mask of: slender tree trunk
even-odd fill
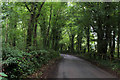
[[[61,44],[60,49],[61,53],[63,50],[63,44]]]
[[[113,32],[113,37],[112,44],[113,42],[112,49],[111,58],[114,58],[115,48],[115,29]]]
[[[109,36],[109,51],[111,54],[112,44],[112,36],[111,38],[112,34],[111,36],[112,31],[110,29],[110,33],[108,34]]]
[[[98,34],[97,45],[97,51],[99,55],[100,59],[102,56],[102,45],[103,47],[102,43],[103,45],[102,41],[102,37],[101,36],[103,35],[100,35],[100,33],[96,33]],[[101,33],[101,34],[102,34],[102,33]]]
[[[82,49],[82,39],[80,35],[79,37],[79,42],[78,46],[79,44],[78,49],[80,53]]]
[[[90,46],[90,30],[89,32],[90,28],[91,27],[88,27],[87,32],[87,44],[88,52],[89,54]]]
[[[106,25],[106,33],[105,34],[106,34],[106,48],[107,48],[107,46],[109,46],[109,52],[111,54],[111,51],[112,51],[112,29],[109,22],[108,21]],[[106,20],[108,20],[109,19],[109,16],[106,17]],[[107,49],[106,49],[106,53],[107,53]],[[110,55],[111,56],[111,55]],[[109,56],[108,57],[109,57]],[[111,57],[110,58],[111,58]]]
[[[9,42],[8,41],[8,16],[6,19],[6,28],[5,39],[5,43]]]
[[[23,37],[24,35],[24,45],[25,43],[24,51],[26,51],[26,31],[27,30],[23,29],[24,33]],[[24,22],[23,24],[24,28],[26,25]]]
[[[117,56],[119,59],[120,55],[119,51],[120,45],[119,47],[120,43],[120,21],[118,18],[118,40],[117,44],[118,48],[118,54]],[[120,2],[118,5],[119,10],[118,17],[119,18],[120,18]]]
[[[118,31],[118,38],[117,43],[118,49],[118,53],[117,57],[119,58],[119,50],[120,46],[119,48],[120,40],[120,28]]]
[[[72,35],[71,40],[71,52],[74,52],[74,35]]]
[[[78,33],[77,39],[77,43],[78,47],[77,46],[77,51],[80,52],[80,44],[79,35]]]
[[[29,52],[30,50],[29,48],[32,44],[32,37],[34,25],[34,21],[33,23],[34,19],[34,15],[32,13],[30,19],[28,26],[27,33],[27,38],[26,47],[28,50]]]
[[[51,21],[52,11],[52,6],[51,4],[50,12],[49,25],[47,33],[47,45],[49,48],[49,34],[51,25]]]
[[[16,44],[16,34],[14,32],[13,41],[13,45],[15,48]],[[14,26],[14,29],[16,29],[16,23]]]
[[[98,20],[98,24],[97,37],[98,37],[97,40],[97,51],[99,55],[99,58],[103,58],[104,54],[106,54],[105,49],[105,42],[103,38],[104,38],[104,32],[102,28],[103,28],[101,24],[101,21],[99,17]]]
[[[109,38],[109,42],[110,54],[110,59],[113,59],[114,58],[115,48],[115,31],[113,31],[113,35],[111,35],[112,30],[111,32],[110,30]]]
[[[120,45],[119,47],[120,43],[120,22],[118,22],[118,38],[117,42],[118,50],[118,57],[117,55],[118,59],[120,55],[119,51]],[[120,16],[120,13],[119,14]]]
[[[55,49],[55,39],[53,34],[52,41],[52,48]]]
[[[82,49],[82,42],[80,42],[80,47],[79,48],[81,52]]]
[[[108,43],[111,51],[111,40],[112,42],[111,37],[111,26],[108,20],[110,19],[110,17],[109,13],[108,14],[109,10],[110,8],[111,7],[107,6],[106,5],[110,5],[110,3],[103,3],[105,4],[105,8],[106,12],[107,10],[108,12],[104,13],[106,14],[105,19],[106,23],[104,27],[105,30],[104,35],[105,36],[104,39],[105,37],[104,42],[104,59],[106,59],[107,55]]]
[[[34,30],[33,41],[34,39],[33,44],[36,48],[37,44],[37,19],[35,19],[35,23]]]
[[[43,20],[43,24],[39,26],[41,26],[41,34],[43,38],[42,43],[43,41],[43,47],[46,48],[47,44],[47,39],[46,38],[47,34],[46,36],[47,28],[46,30],[47,25],[46,27],[45,17],[43,17],[42,22]]]
[[[58,46],[58,35],[56,35],[55,44],[55,50],[57,51],[59,49]]]

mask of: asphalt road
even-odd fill
[[[64,57],[63,58],[53,69],[48,72],[49,73],[48,78],[116,78],[116,77],[109,73],[101,69],[94,65],[93,65],[89,62],[77,57],[69,55],[62,54],[60,55]]]

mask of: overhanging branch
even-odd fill
[[[28,10],[30,13],[31,11],[25,1],[25,6]]]
[[[39,12],[36,17],[37,19],[40,15],[40,12],[45,2],[43,2],[40,7],[38,11],[39,11]]]

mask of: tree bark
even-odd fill
[[[120,44],[120,28],[118,29],[118,40],[117,41],[118,50],[117,51],[118,51],[118,54],[117,57],[119,58],[119,49],[120,47],[119,47],[119,44]],[[120,26],[119,26],[120,27]]]
[[[58,46],[58,35],[56,35],[55,44],[55,50],[57,51],[59,49]]]
[[[87,32],[87,42],[88,54],[90,50],[90,30],[89,32],[90,28],[88,25]]]
[[[120,20],[118,19],[118,38],[117,42],[118,40],[117,44],[118,48],[118,53],[117,57],[119,58],[120,54],[119,51],[120,45],[119,47],[120,43]],[[119,8],[118,6],[119,10],[118,14],[119,18],[118,16],[119,19],[120,15],[120,3],[118,4]]]
[[[110,52],[112,60],[114,58],[115,48],[115,31],[113,31],[112,41],[111,52]]]
[[[31,15],[28,26],[27,33],[27,38],[26,47],[28,50],[29,53],[30,49],[29,48],[32,44],[32,37],[34,25],[34,15],[32,13]]]
[[[16,34],[14,32],[13,41],[13,45],[15,48],[16,44]],[[17,25],[15,23],[14,28],[15,30]]]
[[[52,11],[52,6],[51,4],[50,11],[50,15],[49,22],[49,26],[47,32],[47,47],[49,47],[49,34],[51,25],[51,21]]]
[[[71,52],[74,52],[74,35],[72,35],[71,38]]]
[[[78,33],[77,39],[77,43],[78,47],[77,46],[77,51],[80,52],[80,42],[79,35]]]
[[[9,42],[8,41],[8,16],[6,19],[6,28],[5,39],[5,43]]]
[[[81,52],[82,48],[82,38],[78,33],[77,40],[77,48],[76,48],[78,52]]]
[[[104,36],[105,32],[103,29],[103,26],[101,24],[100,18],[98,18],[98,24],[97,37],[98,37],[97,42],[97,51],[99,55],[100,58],[105,58],[106,57],[107,49],[107,42]]]
[[[37,19],[35,19],[35,23],[34,30],[33,41],[34,39],[33,44],[36,48],[37,44]]]

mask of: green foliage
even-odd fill
[[[96,62],[96,64],[105,68],[106,68],[110,69],[119,73],[120,67],[119,60],[116,59],[111,61],[108,59],[104,60],[99,58],[99,56],[94,57],[94,56],[91,55],[90,57],[89,54],[85,53],[86,54],[78,54],[78,56],[80,56],[94,63],[95,64]]]
[[[120,69],[120,65],[119,62],[114,61],[116,60],[111,61],[107,60],[97,60],[97,61],[99,64],[112,69],[114,71],[116,71]]]
[[[17,49],[10,48],[9,46],[5,46],[7,47],[3,47],[3,57],[4,55],[3,60],[3,65],[4,65],[3,67],[5,71],[4,71],[8,76],[10,78],[18,78],[22,76],[25,76],[31,74],[37,69],[38,69],[44,64],[48,63],[49,60],[59,57],[59,52],[57,52],[53,50],[44,50],[32,51],[29,53],[24,52]]]
[[[0,80],[7,80],[7,78],[4,78],[8,76],[8,74],[7,76],[4,72],[0,72]]]

